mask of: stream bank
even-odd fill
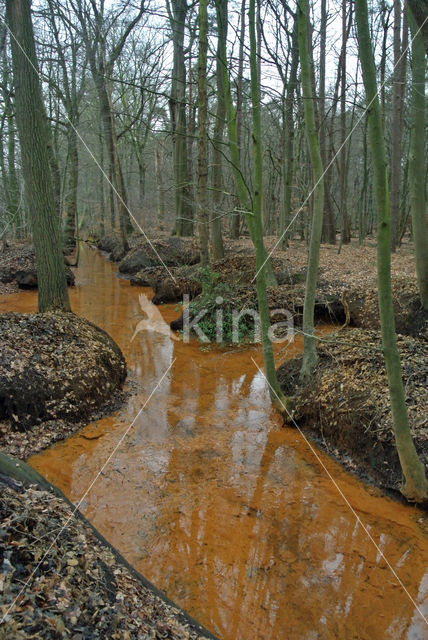
[[[299,376],[302,358],[297,357],[284,362],[278,370],[278,376],[283,393],[294,397],[295,401],[293,418],[304,431],[349,470],[363,480],[387,491],[392,491],[397,498],[401,498],[402,473],[395,444],[388,385],[384,362],[380,332],[353,328],[345,328],[317,343],[319,360],[310,383],[305,387],[299,387]],[[411,433],[420,459],[428,472],[428,342],[399,334],[397,340],[401,358],[403,379]]]
[[[116,414],[88,425],[65,441],[30,459],[29,463],[63,491],[73,503],[79,501],[97,476],[81,507],[87,519],[144,575],[223,640],[276,640],[283,637],[362,638],[424,637],[426,626],[421,614],[428,615],[428,521],[425,513],[383,498],[375,488],[363,486],[319,450],[316,457],[308,444],[296,429],[282,429],[279,417],[271,410],[265,382],[253,361],[262,366],[262,353],[257,345],[220,350],[213,346],[203,352],[195,341],[186,344],[150,330],[134,333],[142,315],[138,297],[151,292],[114,277],[115,267],[90,249],[84,249],[71,298],[72,310],[105,329],[122,348],[131,376],[141,383]],[[33,291],[0,298],[3,310],[31,311],[36,301]],[[329,472],[391,564],[413,600],[409,598],[325,472]],[[277,364],[301,351],[300,336],[284,350],[276,348]],[[178,316],[174,305],[164,305],[159,309],[167,324]],[[120,440],[121,444],[106,469],[98,472]]]

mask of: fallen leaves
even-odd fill
[[[197,632],[177,609],[167,604],[130,574],[126,567],[119,563],[109,548],[103,545],[82,521],[74,518],[69,521],[71,510],[66,503],[49,493],[32,487],[26,489],[19,487],[18,491],[3,483],[0,477],[1,488],[0,511],[2,522],[0,553],[0,616],[7,616],[0,630],[0,639],[42,638],[46,639],[69,638],[85,640],[110,638],[122,640],[126,638],[141,640],[167,638],[175,640],[194,640],[205,637]]]

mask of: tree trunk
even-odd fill
[[[171,86],[170,107],[172,130],[175,199],[176,219],[175,232],[180,236],[188,236],[193,234],[193,208],[190,193],[187,148],[186,103],[186,75],[184,51],[184,37],[185,21],[187,10],[187,0],[172,0],[173,11],[170,18],[173,35],[173,73]]]
[[[342,51],[340,61],[341,94],[340,101],[340,130],[341,134],[340,167],[339,177],[340,185],[340,199],[341,235],[340,242],[338,251],[340,251],[342,244],[347,244],[351,241],[347,206],[347,200],[346,196],[347,192],[347,164],[346,141],[347,134],[346,127],[346,58],[347,60],[346,49],[348,36],[346,16],[347,4],[346,0],[342,0]],[[352,11],[352,5],[350,5],[350,11]]]
[[[241,20],[240,27],[238,63],[237,90],[236,119],[236,126],[237,142],[239,153],[239,158],[241,155],[242,133],[242,104],[244,57],[245,23],[246,7],[246,0],[242,0],[241,4],[240,19]],[[237,239],[239,238],[241,220],[240,209],[242,209],[242,203],[238,199],[236,203],[237,205],[231,219],[231,223],[230,234],[232,238]],[[226,10],[226,24],[228,19]]]
[[[253,210],[253,205],[248,188],[243,176],[241,165],[238,142],[237,138],[236,115],[233,105],[227,66],[226,48],[227,30],[227,0],[216,0],[217,18],[219,33],[219,40],[220,60],[222,69],[227,119],[228,140],[235,186],[242,211],[246,214],[249,231],[254,243],[252,222]],[[266,263],[266,277],[268,286],[274,286],[276,283],[276,279],[272,269],[271,262],[266,251],[262,237],[263,250]]]
[[[38,68],[31,17],[29,0],[7,0],[6,7],[8,24],[12,34],[11,40],[16,112],[26,193],[29,206],[38,277],[38,306],[40,312],[52,310],[70,310],[61,241],[59,216],[56,210],[49,161],[48,143],[49,137],[48,124],[38,77]]]
[[[297,84],[297,72],[299,60],[297,18],[295,17],[294,22],[292,40],[291,63],[287,86],[284,113],[284,131],[285,137],[284,152],[285,160],[283,163],[283,197],[280,218],[279,236],[281,239],[279,247],[283,249],[288,245],[288,240],[290,236],[290,232],[287,227],[291,218],[291,201],[294,172],[294,136],[293,105]]]
[[[403,109],[406,74],[406,65],[407,55],[402,53],[408,48],[407,6],[404,7],[403,26],[403,36],[401,45],[401,15],[402,9],[401,0],[394,0],[394,61],[393,84],[393,106],[391,140],[391,222],[391,250],[395,251],[399,242],[400,229],[401,181],[402,147]]]
[[[301,78],[304,106],[306,137],[311,161],[314,187],[313,210],[312,226],[310,236],[303,318],[304,346],[303,360],[300,375],[301,380],[304,384],[309,381],[318,359],[314,334],[314,311],[319,259],[319,253],[322,231],[324,199],[324,191],[323,170],[318,137],[315,121],[314,104],[314,98],[312,93],[310,59],[309,55],[308,38],[309,7],[308,0],[299,0],[297,8],[298,21],[299,49],[301,69]]]
[[[76,235],[77,205],[78,173],[78,144],[77,135],[75,129],[70,126],[68,134],[68,153],[69,175],[68,186],[65,201],[65,218],[64,243],[66,247],[71,248],[75,246],[76,242],[75,233]]]
[[[214,139],[212,160],[213,164],[212,173],[212,212],[210,224],[211,240],[211,248],[213,261],[224,258],[224,248],[222,234],[222,225],[221,204],[223,201],[222,191],[223,193],[223,155],[224,131],[226,111],[223,82],[222,69],[222,65],[220,57],[221,53],[219,49],[220,41],[218,38],[217,43],[216,70],[217,98],[217,104],[214,128]]]
[[[209,224],[207,190],[208,166],[208,143],[207,120],[208,111],[207,80],[208,25],[207,4],[207,0],[199,0],[199,44],[198,67],[198,168],[197,191],[198,220],[200,249],[201,266],[205,266],[209,264]]]
[[[326,61],[326,50],[327,28],[328,15],[327,14],[327,4],[326,0],[321,0],[320,50],[319,73],[319,113],[320,127],[319,132],[320,150],[323,167],[327,167],[327,152],[325,102]],[[335,245],[336,236],[334,220],[330,195],[330,185],[326,174],[324,177],[324,209],[323,226],[322,241]]]
[[[390,395],[393,424],[397,449],[405,480],[401,490],[403,494],[409,501],[420,502],[428,498],[428,484],[426,479],[424,466],[419,459],[411,436],[401,372],[401,364],[396,339],[391,283],[390,246],[391,225],[389,201],[388,179],[383,126],[377,90],[375,63],[371,44],[366,0],[356,0],[355,4],[359,49],[365,89],[368,114],[369,138],[373,164],[375,193],[378,215],[377,238],[378,292],[382,340],[387,375]]]
[[[412,48],[412,78],[411,111],[410,115],[411,123],[411,128],[409,162],[409,190],[412,219],[413,236],[415,249],[416,268],[420,298],[423,308],[428,310],[428,233],[426,217],[425,174],[424,137],[421,133],[425,131],[425,92],[426,62],[422,36],[417,33],[417,24],[411,11],[409,13],[409,20],[413,37]]]
[[[428,14],[428,0],[408,0],[408,3],[412,11],[412,13],[417,23],[417,28],[420,29],[421,37],[422,37],[427,57],[428,57],[428,22],[427,18]]]
[[[265,250],[263,240],[262,213],[262,185],[263,179],[261,133],[261,120],[260,111],[261,107],[260,82],[258,70],[255,13],[255,0],[249,0],[250,65],[251,75],[251,92],[253,123],[254,190],[253,199],[253,218],[249,219],[248,223],[252,230],[251,236],[255,247],[257,272],[256,279],[256,287],[260,320],[265,373],[269,386],[271,400],[281,411],[285,412],[285,405],[280,406],[284,399],[278,380],[275,367],[272,345],[269,335],[270,321],[269,310],[266,291],[266,277]]]
[[[160,143],[156,141],[155,150],[155,169],[157,189],[158,218],[158,225],[159,229],[163,230],[164,226],[165,218],[165,195],[163,182],[162,165],[162,149]]]

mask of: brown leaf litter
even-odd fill
[[[88,321],[71,313],[54,313],[32,314],[7,313],[0,316],[0,448],[23,459],[56,441],[65,437],[84,424],[118,406],[124,396],[120,391],[126,376],[126,363],[121,351],[108,334]]]
[[[61,499],[34,486],[25,488],[14,480],[0,475],[0,512],[2,523],[0,535],[0,616],[5,618],[0,628],[0,640],[17,640],[29,638],[48,640],[67,638],[74,640],[149,640],[153,639],[194,640],[207,637],[178,609],[163,599],[134,575],[96,535],[90,526],[73,516],[71,507]]]
[[[345,329],[317,343],[319,361],[312,382],[302,390],[298,384],[298,376],[302,357],[286,361],[278,370],[281,386],[287,395],[297,394],[294,419],[331,453],[352,470],[357,470],[360,475],[367,476],[384,488],[398,490],[401,484],[401,471],[395,446],[389,392],[379,332],[359,329]],[[402,372],[411,432],[420,458],[428,470],[428,342],[399,334],[398,344],[402,362]]]

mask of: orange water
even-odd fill
[[[396,572],[395,576],[351,511],[306,442],[296,430],[281,428],[278,416],[271,410],[266,387],[251,358],[263,362],[258,348],[201,351],[196,343],[187,345],[160,334],[143,331],[129,342],[141,317],[138,295],[149,290],[130,287],[128,282],[114,277],[115,267],[94,251],[85,247],[71,298],[73,310],[106,329],[121,346],[127,359],[134,394],[119,413],[87,426],[71,438],[30,459],[30,464],[77,502],[96,477],[81,509],[106,538],[117,547],[134,566],[223,640],[330,639],[428,638],[428,627],[421,614],[428,618],[428,521],[421,511],[395,503],[368,490],[320,452],[320,458]],[[34,311],[37,295],[29,292],[0,297],[0,310]],[[167,321],[178,315],[172,304],[161,309]],[[287,353],[296,353],[302,346],[297,340]],[[171,367],[159,387],[150,395],[167,368]],[[106,462],[123,435],[123,441],[110,460]],[[277,353],[278,363],[287,354]]]

